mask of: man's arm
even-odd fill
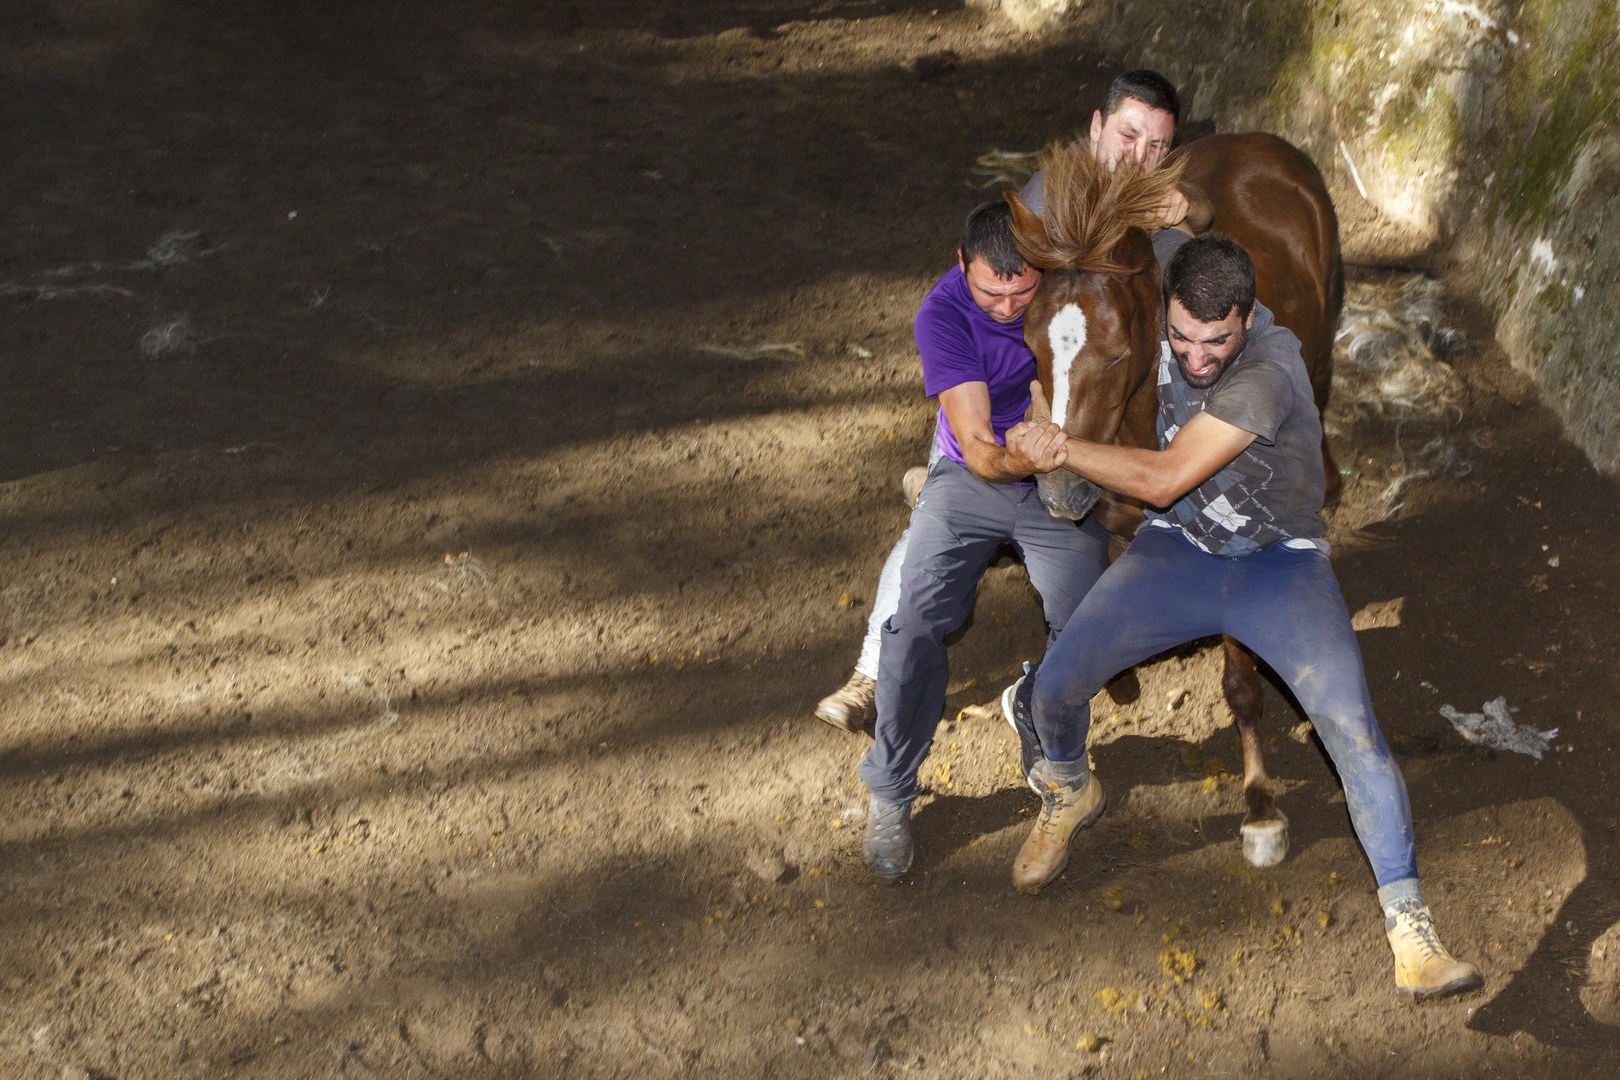
[[[1201,235],[1210,229],[1214,218],[1214,207],[1208,196],[1200,186],[1182,180],[1178,185],[1179,190],[1187,202],[1187,208],[1184,218],[1177,226],[1196,235]]]
[[[991,405],[987,382],[966,382],[942,391],[938,396],[951,429],[960,445],[965,463],[974,474],[987,482],[1004,483],[1021,480],[1037,472],[1051,471],[1054,450],[1062,445],[1063,433],[1056,425],[1047,425],[1045,430],[1032,430],[1024,425],[1015,428],[1022,436],[1015,445],[1009,430],[1009,446],[996,443],[991,422]]]
[[[1009,431],[1009,443],[1015,443],[1020,454],[1033,457],[1038,465],[1053,462],[1113,492],[1140,499],[1151,506],[1166,507],[1214,474],[1244,451],[1256,438],[1255,434],[1202,412],[1181,428],[1164,451],[1156,451],[1092,443],[1067,436],[1061,447],[1053,448],[1053,424],[1035,423]],[[1032,412],[1037,416],[1050,413],[1038,382],[1032,385]]]

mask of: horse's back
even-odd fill
[[[1325,406],[1331,375],[1332,340],[1342,303],[1343,275],[1336,214],[1320,172],[1308,156],[1283,139],[1264,133],[1210,135],[1187,144],[1185,179],[1204,189],[1216,211],[1211,230],[1233,237],[1248,250],[1256,265],[1256,294],[1282,324],[1299,337],[1319,408]]]

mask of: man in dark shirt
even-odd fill
[[[1043,800],[1042,812],[1014,864],[1014,885],[1037,890],[1064,869],[1074,833],[1099,815],[1106,801],[1086,754],[1090,698],[1117,672],[1190,639],[1230,634],[1262,658],[1287,682],[1326,747],[1344,785],[1352,824],[1374,872],[1401,994],[1419,1000],[1471,990],[1483,983],[1476,968],[1451,956],[1441,943],[1419,888],[1411,814],[1404,781],[1376,722],[1351,621],[1330,565],[1321,508],[1324,487],[1320,421],[1296,337],[1254,301],[1254,267],[1246,251],[1227,237],[1177,238],[1161,233],[1154,247],[1178,246],[1165,268],[1166,338],[1160,345],[1158,451],[1088,443],[1042,422],[1010,428],[1007,441],[1048,471],[1060,465],[1111,491],[1142,499],[1151,508],[1134,541],[1087,595],[1027,686],[1013,693],[1013,720],[1030,763],[1028,778]],[[1035,416],[1050,415],[1037,382],[1032,389]]]

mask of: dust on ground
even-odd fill
[[[881,559],[904,524],[896,478],[921,458],[932,418],[911,353],[909,321],[987,178],[974,163],[1080,129],[1117,67],[1079,41],[1034,45],[982,13],[885,0],[571,4],[203,5],[156,0],[18,0],[1,12],[0,353],[8,390],[0,433],[0,671],[6,720],[0,742],[0,1074],[21,1077],[988,1075],[1613,1075],[1620,1004],[1611,655],[1614,490],[1565,441],[1464,303],[1430,297],[1463,337],[1441,343],[1446,408],[1379,407],[1381,370],[1356,371],[1330,422],[1347,485],[1331,539],[1351,610],[1400,599],[1400,617],[1361,634],[1373,696],[1411,785],[1425,886],[1448,942],[1486,971],[1485,992],[1417,1010],[1398,1004],[1370,881],[1330,768],[1287,700],[1270,689],[1265,716],[1295,850],[1276,871],[1250,871],[1237,851],[1236,752],[1198,646],[1158,662],[1137,705],[1103,715],[1092,754],[1118,808],[1082,839],[1067,877],[1035,899],[1012,894],[1008,868],[1033,811],[1006,728],[979,710],[1042,642],[1039,609],[1017,565],[992,569],[953,659],[952,697],[917,811],[918,867],[900,887],[876,887],[859,860],[861,742],[808,718],[852,664]],[[1468,746],[1438,715],[1499,697],[1559,737],[1544,761]],[[1380,289],[1425,289],[1363,269],[1352,283],[1375,310]]]

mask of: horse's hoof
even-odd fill
[[[1243,823],[1240,829],[1244,859],[1251,865],[1260,868],[1266,868],[1278,865],[1285,859],[1289,846],[1287,818],[1279,812],[1275,818]]]

